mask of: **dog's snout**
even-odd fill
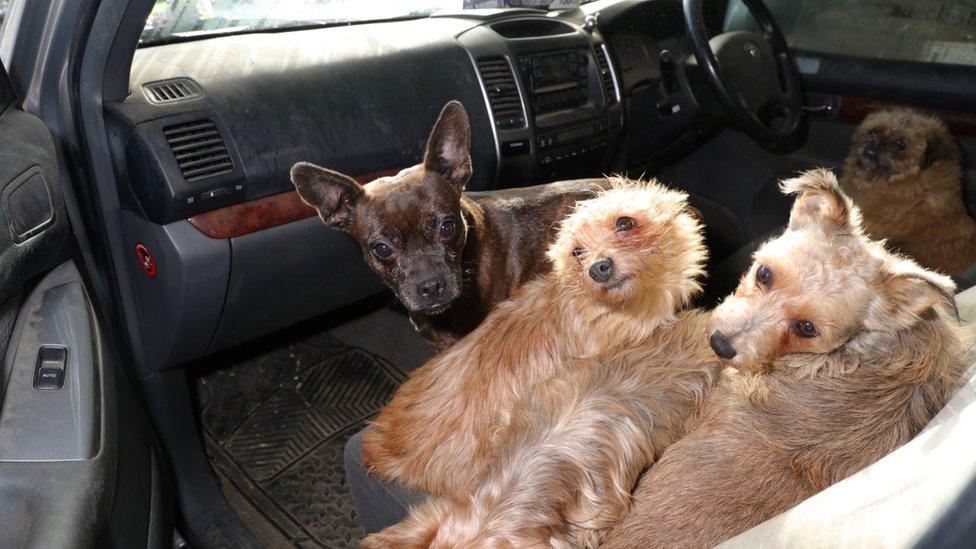
[[[446,279],[442,276],[436,276],[422,281],[418,286],[418,293],[423,297],[427,299],[436,299],[443,295],[446,285]]]
[[[598,283],[603,283],[609,281],[613,274],[613,261],[608,258],[603,258],[594,262],[589,269],[589,276]]]
[[[714,331],[709,338],[710,345],[714,352],[720,357],[724,359],[732,359],[737,353],[736,349],[731,344],[728,338],[724,334],[719,331]]]

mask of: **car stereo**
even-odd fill
[[[550,52],[519,57],[519,64],[535,116],[555,111],[574,108],[587,103],[588,99],[587,93],[589,57],[585,48],[571,51]]]

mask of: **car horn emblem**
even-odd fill
[[[743,43],[743,50],[754,60],[759,60],[761,56],[760,50],[757,44],[751,41],[748,41]]]

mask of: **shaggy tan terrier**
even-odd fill
[[[407,520],[367,539],[362,547],[512,547],[596,547],[611,526],[619,522],[629,508],[632,490],[639,476],[665,448],[684,433],[684,424],[718,377],[721,364],[708,346],[708,312],[693,310],[679,313],[675,321],[659,326],[641,346],[598,358],[574,361],[567,370],[530,389],[524,399],[513,407],[510,423],[500,437],[497,459],[486,472],[482,486],[468,499],[433,498],[412,510]]]
[[[960,152],[951,133],[941,120],[906,108],[873,113],[865,119],[854,134],[851,151],[845,161],[842,187],[862,211],[864,229],[872,238],[883,239],[901,252],[910,255],[924,267],[960,277],[976,263],[976,223],[966,210],[962,195]]]
[[[735,292],[713,312],[711,344],[730,366],[689,426],[689,434],[668,448],[639,483],[628,517],[610,532],[606,547],[711,547],[790,508],[819,491],[869,465],[915,436],[944,405],[960,382],[961,373],[971,361],[969,336],[955,321],[954,284],[946,277],[920,268],[914,261],[892,254],[862,234],[858,210],[842,192],[831,172],[816,170],[782,183],[783,191],[798,194],[786,232],[757,251],[754,264]]]
[[[618,350],[639,347],[662,326],[675,322],[675,312],[697,292],[705,254],[699,222],[688,212],[686,196],[653,183],[616,180],[614,188],[593,199],[580,202],[575,212],[565,219],[549,252],[554,271],[523,286],[510,300],[499,305],[476,330],[414,372],[366,432],[363,439],[363,459],[373,474],[431,494],[463,499],[474,493],[496,453],[496,443],[510,422],[513,407],[530,388],[565,370],[572,358],[601,356]]]

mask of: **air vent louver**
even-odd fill
[[[596,60],[602,83],[607,104],[610,105],[616,105],[619,99],[617,95],[611,66],[606,46],[601,46],[597,48]]]
[[[192,80],[188,78],[179,78],[169,80],[147,83],[142,86],[145,97],[152,103],[157,104],[165,104],[189,100],[202,96],[201,88]]]
[[[213,120],[201,120],[167,127],[163,129],[164,135],[176,159],[183,177],[190,182],[231,172],[234,168],[232,160],[224,142]]]
[[[483,59],[478,62],[478,69],[483,81],[497,128],[502,129],[508,129],[524,127],[525,123],[522,103],[512,70],[506,59],[501,57]]]

